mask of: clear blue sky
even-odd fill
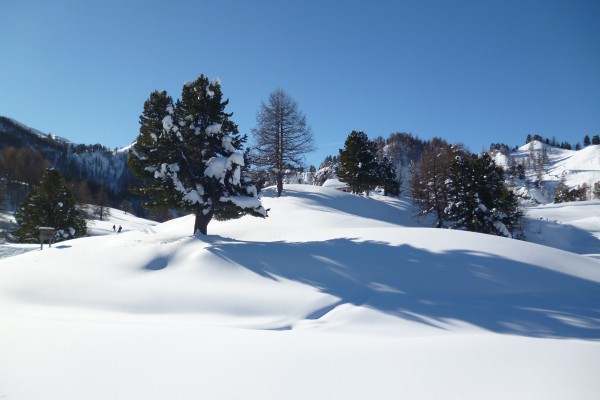
[[[493,142],[502,142],[511,146],[523,144],[528,133],[574,143],[582,141],[584,135],[600,134],[600,0],[410,1],[226,1],[1,0],[0,7],[0,114],[79,143],[100,143],[112,148],[130,144],[139,133],[138,117],[151,90],[164,89],[178,99],[183,84],[201,74],[222,79],[222,89],[241,131],[250,135],[259,106],[275,88],[282,88],[296,100],[312,127],[319,150],[308,156],[309,163],[318,165],[326,155],[337,154],[351,130],[363,130],[372,138],[406,131],[425,139],[439,136],[453,143],[462,142],[476,153]]]

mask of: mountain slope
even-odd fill
[[[127,166],[127,151],[111,151],[99,144],[91,145],[76,144],[57,136],[43,133],[12,119],[0,116],[0,149],[11,146],[18,148],[28,147],[39,151],[49,163],[60,171],[69,180],[88,180],[112,191],[120,197],[127,192],[127,186],[132,182],[133,178]]]
[[[253,398],[277,397],[294,398],[438,398],[594,398],[600,386],[593,372],[600,368],[600,260],[525,242],[466,232],[415,227],[410,206],[401,200],[357,197],[331,189],[291,184],[280,198],[265,190],[263,202],[271,214],[266,220],[250,218],[209,224],[209,237],[190,236],[193,222],[190,216],[153,226],[128,226],[123,218],[124,233],[87,237],[0,261],[0,325],[7,327],[0,343],[0,394],[16,398]]]
[[[522,180],[514,178],[515,190],[526,203],[532,205],[553,203],[556,186],[562,177],[566,186],[574,188],[585,185],[589,188],[593,188],[594,184],[600,181],[600,145],[591,145],[577,151],[557,148],[538,141],[532,141],[507,155],[500,152],[495,152],[495,162],[508,170],[511,165],[523,164],[527,176]],[[589,199],[598,199],[591,190],[587,194]]]

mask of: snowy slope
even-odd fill
[[[584,201],[542,205],[526,208],[526,240],[532,242],[600,259],[600,200]]]
[[[0,260],[0,324],[3,328],[0,343],[0,397],[20,399],[45,399],[284,398],[429,399],[433,398],[594,399],[600,389],[597,373],[600,363],[600,260],[530,243],[474,233],[416,227],[410,205],[400,200],[353,196],[333,189],[290,184],[280,199],[265,190],[263,203],[270,211],[267,220],[245,217],[240,220],[210,223],[208,237],[190,236],[194,221],[189,216],[149,227],[140,220],[130,226],[123,215],[123,234],[111,233],[112,224],[95,227],[97,236],[69,241],[47,249]]]
[[[590,187],[596,182],[600,182],[600,145],[592,145],[578,151],[574,151],[570,154],[566,153],[564,158],[560,157],[555,160],[549,167],[548,176],[560,176],[565,175],[569,186],[579,186],[585,183]],[[567,149],[562,152],[570,152]]]
[[[526,168],[526,181],[517,180],[513,183],[517,184],[516,192],[523,198],[532,200],[528,204],[545,204],[554,202],[554,190],[560,179],[564,177],[566,185],[571,188],[580,187],[584,184],[591,188],[596,182],[600,182],[600,145],[591,145],[577,151],[557,148],[538,141],[534,141],[522,146],[508,156],[497,152],[494,158],[497,164],[507,168],[511,162],[524,164]],[[543,157],[545,153],[546,159],[543,164],[540,173],[538,173],[535,160]],[[541,188],[536,187],[535,182],[539,177],[541,181]],[[590,191],[589,195],[594,199]]]

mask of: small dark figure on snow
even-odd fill
[[[121,225],[120,227],[119,225],[118,232],[119,233],[121,233],[122,229]]]
[[[116,228],[114,224],[113,227],[113,231],[116,232]]]

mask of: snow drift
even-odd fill
[[[290,184],[279,199],[267,189],[262,202],[271,211],[265,221],[247,217],[234,221],[210,223],[211,236],[188,236],[193,217],[185,217],[158,225],[128,224],[120,218],[125,233],[115,234],[99,225],[96,236],[75,240],[42,250],[0,260],[0,324],[5,327],[0,345],[0,397],[17,398],[274,398],[442,398],[594,398],[600,387],[594,373],[600,366],[600,260],[527,242],[473,233],[416,227],[410,205],[398,199],[356,197],[333,189]]]

